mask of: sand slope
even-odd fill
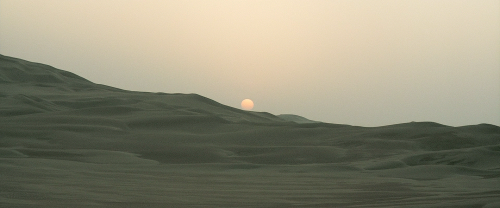
[[[93,83],[74,74],[45,65],[0,55],[0,207],[265,207],[496,207],[500,205],[500,127],[487,124],[458,127],[452,127],[430,122],[414,122],[371,128],[314,122],[295,115],[275,116],[269,113],[244,111],[226,106],[196,94],[176,94],[133,92]]]

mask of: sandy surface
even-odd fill
[[[0,207],[500,207],[500,127],[487,124],[458,127],[452,127],[430,122],[415,122],[370,128],[312,122],[296,123],[285,118],[306,119],[298,116],[278,117],[268,113],[243,111],[229,107],[195,94],[175,94],[132,92],[95,84],[71,73],[43,65],[0,55]]]

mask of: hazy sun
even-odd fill
[[[244,99],[241,103],[241,105],[242,109],[246,110],[250,110],[253,109],[254,105],[253,101],[249,99]]]

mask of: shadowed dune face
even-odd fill
[[[26,61],[6,56],[0,55],[1,68],[0,75],[0,83],[32,83],[38,86],[43,86],[43,84],[60,83],[72,84],[76,83],[87,84],[91,84],[91,82],[81,77],[70,72],[65,71],[54,68],[50,66]]]
[[[478,206],[493,206],[499,201],[500,153],[500,127],[487,124],[458,127],[452,127],[430,122],[415,122],[371,128],[315,122],[296,115],[275,116],[269,113],[244,111],[223,105],[212,100],[195,94],[176,94],[132,92],[92,83],[76,75],[44,65],[0,55],[0,179],[0,206],[10,207],[30,205],[41,207],[80,205],[89,203],[98,206],[119,207],[125,204],[186,207],[204,205],[216,207],[246,204],[250,207],[336,207],[418,207],[432,205],[437,207]]]

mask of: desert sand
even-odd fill
[[[364,127],[316,122],[294,115],[275,116],[269,113],[245,111],[230,107],[196,94],[170,94],[127,91],[93,83],[75,74],[46,65],[0,55],[0,207],[485,207],[500,207],[500,127],[488,124],[454,127],[431,122],[412,122],[380,127]]]

